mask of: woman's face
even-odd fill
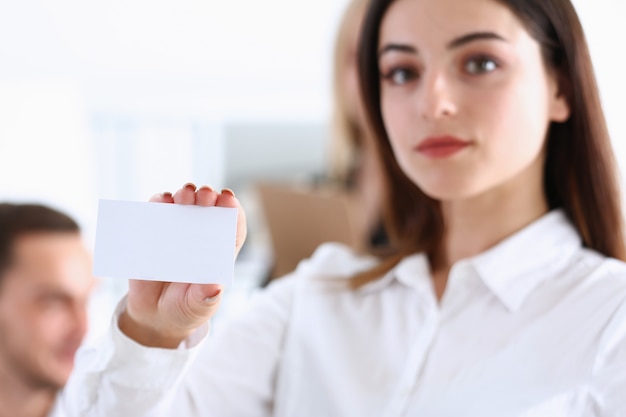
[[[380,28],[379,65],[381,77],[381,107],[386,129],[395,155],[405,174],[428,195],[439,200],[451,201],[480,195],[523,176],[540,183],[546,133],[551,121],[565,121],[569,116],[569,109],[565,100],[559,93],[557,80],[544,64],[539,43],[531,37],[517,17],[505,6],[494,0],[395,0],[387,11]]]

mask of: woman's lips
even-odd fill
[[[470,145],[469,141],[464,140],[451,136],[441,136],[437,137],[431,137],[424,140],[416,147],[416,151],[429,158],[436,159],[441,159],[449,157],[457,153]]]

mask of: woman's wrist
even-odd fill
[[[142,325],[135,320],[129,315],[127,309],[120,315],[118,324],[121,332],[131,339],[140,344],[147,347],[155,347],[169,349],[176,349],[187,336],[188,335],[182,335],[174,336],[169,334],[165,335],[151,327]]]

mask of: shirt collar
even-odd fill
[[[562,210],[553,210],[521,230],[505,239],[490,249],[476,256],[459,262],[468,262],[489,290],[512,312],[518,309],[533,289],[560,270],[582,245],[582,241],[577,231]],[[429,262],[425,254],[421,253],[406,257],[381,279],[368,284],[364,290],[368,292],[384,288],[395,279],[404,284],[420,291],[433,291]],[[452,267],[451,274],[456,270]]]
[[[405,285],[421,291],[425,291],[432,292],[433,289],[430,277],[431,277],[429,263],[427,256],[423,253],[418,253],[404,258],[393,268],[381,278],[371,282],[363,287],[361,291],[365,293],[375,292],[383,289],[396,280]]]
[[[563,268],[565,263],[582,247],[582,241],[577,231],[562,210],[555,210],[548,213],[528,226],[481,254],[469,259],[470,263],[474,268],[484,283],[510,311],[515,311],[519,308],[530,293],[540,284]]]

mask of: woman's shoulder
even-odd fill
[[[608,273],[612,276],[622,276],[626,281],[626,262],[618,259],[607,257],[604,261]]]
[[[614,258],[608,257],[593,250],[584,248],[581,252],[579,259],[580,263],[589,267],[591,271],[590,278],[603,281],[613,281],[616,285],[621,286],[626,290],[626,262]]]
[[[626,262],[613,258],[607,256],[590,249],[584,248],[579,254],[572,266],[574,270],[571,275],[577,282],[583,282],[590,289],[594,288],[603,292],[617,298],[622,297],[626,302]]]
[[[603,290],[604,297],[599,301],[603,308],[608,308],[612,311],[609,321],[604,325],[600,340],[597,356],[596,371],[606,369],[615,368],[615,363],[626,363],[626,262],[606,256],[596,271],[594,283]]]
[[[254,294],[250,308],[266,305],[280,306],[280,311],[290,311],[294,304],[294,300],[305,294],[328,294],[328,292],[318,290],[332,288],[346,288],[345,283],[356,274],[375,266],[378,261],[375,257],[360,254],[348,246],[340,243],[324,243],[318,247],[310,257],[301,261],[293,272],[271,281],[268,286]]]
[[[343,286],[349,279],[359,273],[374,267],[379,262],[376,257],[359,253],[347,245],[329,241],[318,246],[311,256],[302,260],[293,271],[282,277],[272,280],[263,293],[269,294],[280,293],[292,293],[310,285],[327,284]]]
[[[319,246],[310,257],[300,262],[294,272],[297,276],[313,278],[349,278],[359,273],[374,267],[379,262],[377,258],[373,256],[360,253],[345,244],[330,242]]]

